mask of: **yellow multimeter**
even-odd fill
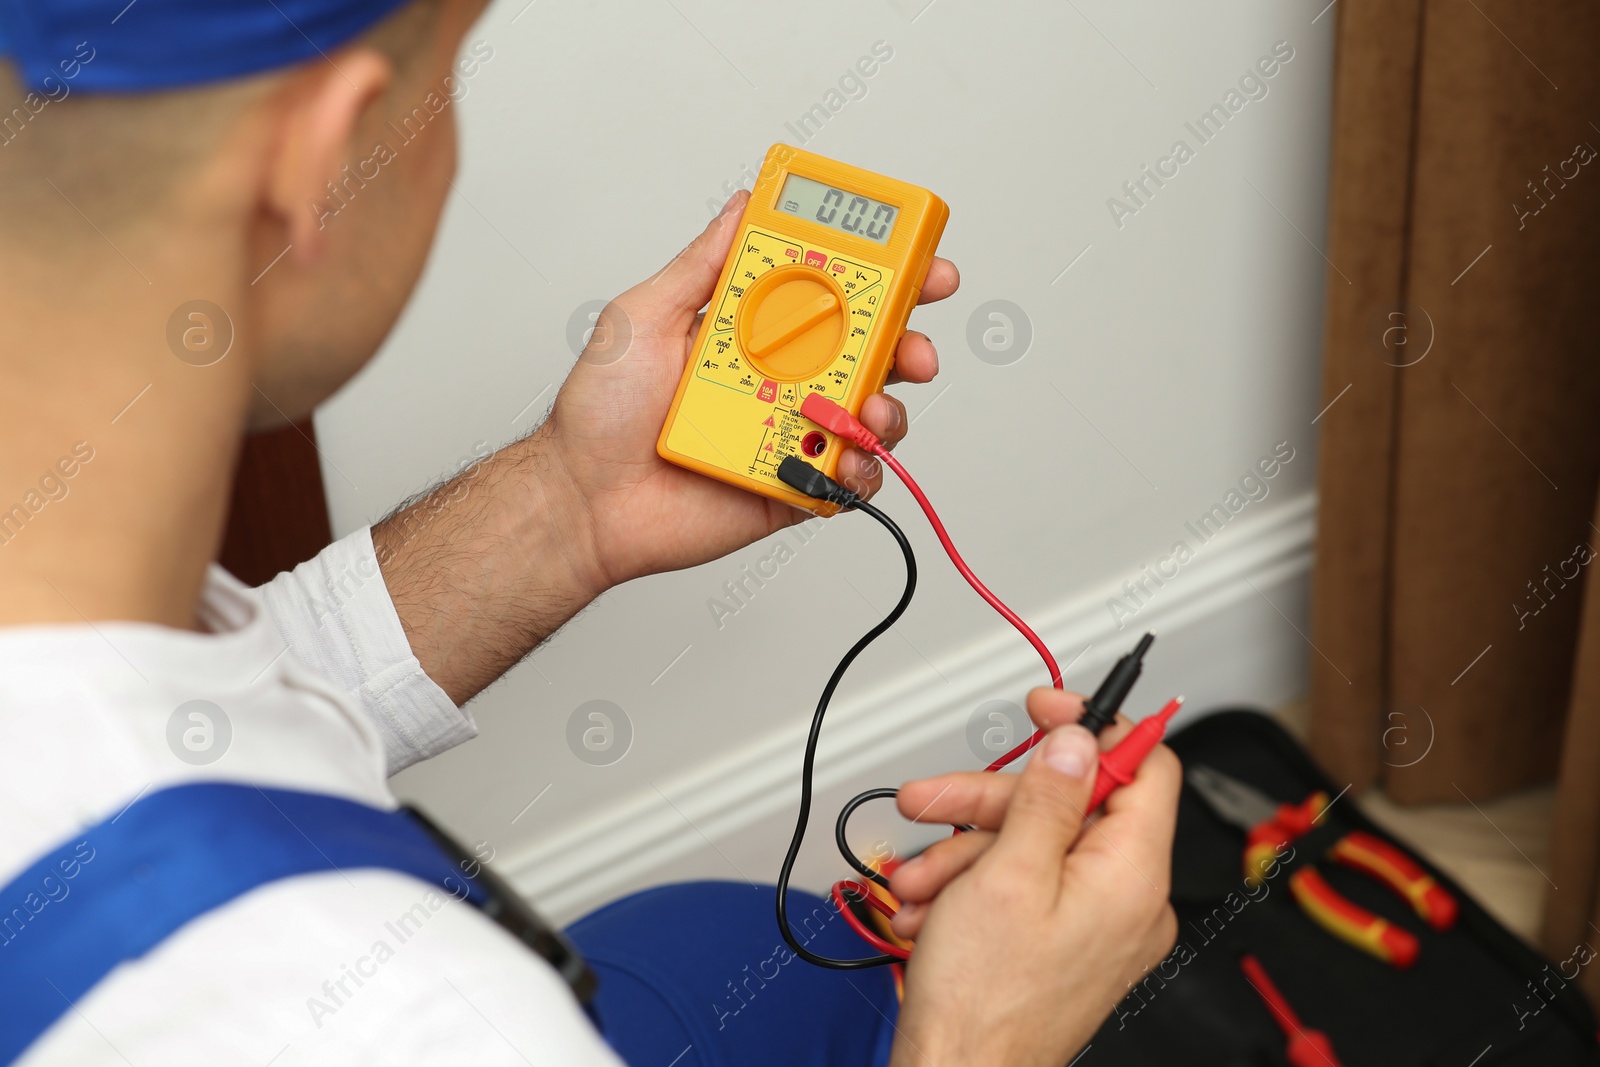
[[[822,513],[837,510],[791,489],[777,478],[778,464],[794,454],[832,478],[845,445],[799,412],[806,395],[819,392],[858,416],[865,399],[883,388],[911,310],[915,306],[948,217],[948,206],[930,191],[778,143],[767,154],[658,441],[658,453],[667,460],[734,485]]]

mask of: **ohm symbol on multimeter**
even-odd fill
[[[831,511],[833,507],[795,492],[776,478],[777,467],[786,456],[799,456],[832,478],[845,446],[799,412],[805,397],[818,392],[857,415],[867,397],[883,389],[911,310],[915,306],[948,217],[948,206],[930,191],[781,144],[768,151],[658,441],[658,453],[667,460],[738,486],[812,510]]]

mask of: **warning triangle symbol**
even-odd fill
[[[767,419],[761,424],[767,427],[775,428],[774,416],[769,415]]]
[[[764,450],[768,452],[773,452],[773,446],[769,443],[764,446]]]

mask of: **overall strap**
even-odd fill
[[[176,785],[139,798],[116,816],[84,830],[44,856],[0,890],[0,1063],[10,1063],[117,965],[140,958],[183,925],[261,885],[301,874],[365,868],[387,869],[411,875],[453,897],[493,911],[506,906],[481,884],[482,869],[469,870],[440,842],[436,828],[425,826],[407,811],[385,811],[339,797],[225,782]]]

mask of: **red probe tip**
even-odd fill
[[[1163,739],[1167,723],[1182,705],[1183,698],[1179,697],[1171,700],[1158,712],[1139,721],[1117,745],[1100,755],[1098,772],[1092,790],[1088,811],[1093,812],[1116,789],[1131,782],[1136,775],[1140,764]]]

